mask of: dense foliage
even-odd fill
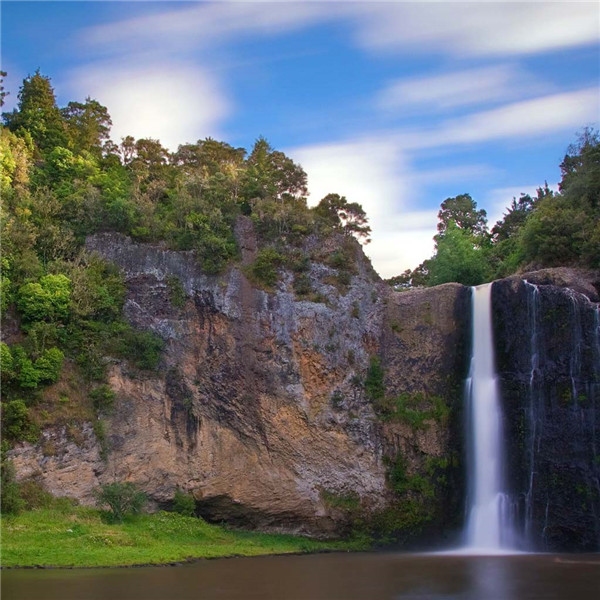
[[[1,138],[2,253],[0,279],[0,298],[4,324],[9,333],[1,347],[3,395],[3,433],[8,440],[35,439],[38,431],[53,418],[49,389],[60,380],[64,369],[68,369],[98,415],[109,410],[115,400],[106,386],[107,365],[114,359],[127,359],[131,366],[144,371],[158,366],[164,342],[152,333],[135,330],[123,320],[124,281],[116,268],[84,250],[85,236],[102,231],[118,231],[142,242],[161,242],[172,249],[193,251],[205,272],[216,275],[239,257],[233,228],[240,214],[251,218],[262,242],[255,262],[246,269],[249,277],[269,290],[279,281],[279,269],[285,265],[296,272],[294,286],[299,296],[315,299],[306,274],[311,259],[299,249],[309,234],[326,235],[333,232],[367,241],[370,229],[362,206],[331,193],[314,209],[307,208],[307,177],[301,166],[259,137],[250,152],[210,138],[182,145],[171,153],[157,140],[125,137],[118,144],[110,139],[111,119],[107,108],[90,98],[59,108],[50,79],[38,71],[23,81],[15,110],[4,114]],[[168,281],[173,304],[182,308],[187,298],[180,281]],[[60,412],[71,426],[80,415],[70,414],[64,401]],[[346,267],[340,269],[340,278],[348,278]]]
[[[488,231],[486,211],[477,209],[477,204],[468,194],[446,199],[442,204],[438,216],[438,233],[435,237],[436,249],[434,256],[417,267],[389,280],[398,289],[452,282],[475,285],[517,272],[546,267],[573,266],[588,268],[600,268],[600,138],[597,132],[585,128],[575,145],[570,146],[560,166],[562,178],[557,192],[553,192],[546,184],[538,189],[535,197],[525,194],[513,199],[502,218]]]

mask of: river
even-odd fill
[[[442,600],[598,600],[600,588],[600,555],[568,555],[532,554],[493,556],[469,556],[377,552],[371,553],[330,554],[202,560],[176,567],[153,567],[109,569],[2,570],[2,600],[257,600]]]

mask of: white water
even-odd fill
[[[492,554],[512,551],[512,530],[509,497],[504,493],[503,476],[503,454],[502,417],[494,359],[491,302],[492,283],[472,288],[472,352],[469,376],[466,384],[469,441],[469,488],[464,552],[479,554]]]

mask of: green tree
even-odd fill
[[[9,95],[9,93],[5,91],[4,84],[3,86],[4,79],[7,75],[8,74],[4,71],[0,70],[0,107],[4,106],[5,102],[4,100],[7,95]]]
[[[67,106],[60,111],[66,124],[71,148],[77,153],[84,151],[90,152],[100,158],[105,143],[109,138],[112,122],[107,109],[97,101],[87,97],[84,103],[76,102],[69,102]]]
[[[590,128],[585,128],[578,138],[577,142],[570,146],[560,166],[562,179],[559,185],[559,190],[572,201],[583,207],[594,209],[600,208],[600,136],[598,132]]]
[[[332,228],[341,230],[345,235],[351,235],[363,240],[365,244],[369,243],[371,230],[366,213],[360,204],[347,202],[346,197],[331,193],[324,197],[319,203],[315,209],[316,214],[327,224]]]
[[[64,353],[59,349],[55,347],[45,350],[39,358],[35,361],[34,366],[38,376],[38,381],[42,383],[55,383],[59,378],[64,359]]]
[[[49,78],[43,75],[38,71],[24,79],[18,95],[18,108],[11,113],[4,113],[3,116],[9,128],[17,133],[21,130],[28,132],[39,149],[43,151],[47,151],[57,146],[67,146],[67,132],[65,123],[57,106],[54,91]]]
[[[449,282],[455,282],[470,286],[481,284],[489,278],[490,269],[486,253],[479,245],[479,239],[469,231],[459,227],[450,220],[444,231],[444,235],[438,238],[436,255],[428,263],[428,285],[437,285]]]
[[[36,283],[31,282],[19,287],[17,298],[17,306],[24,319],[29,322],[41,320],[53,321],[66,319],[69,314],[69,307],[71,295],[71,282],[69,278],[62,274],[44,276]]]
[[[20,489],[16,479],[14,464],[6,458],[5,446],[3,441],[2,458],[0,466],[0,512],[2,515],[13,514],[17,514],[23,510],[25,503],[20,494]]]
[[[147,501],[146,495],[134,484],[130,482],[116,482],[102,485],[95,493],[98,505],[99,507],[109,506],[110,519],[115,522],[121,523],[126,516],[134,515],[140,513]]]
[[[456,227],[462,230],[477,238],[482,238],[486,236],[487,232],[487,217],[485,209],[477,210],[477,204],[469,194],[462,194],[455,197],[448,198],[442,202],[438,217],[439,222],[437,226],[438,232],[436,239],[441,238],[446,232],[452,221]]]
[[[246,162],[246,169],[243,186],[243,194],[248,201],[270,198],[282,201],[307,196],[307,176],[303,169],[283,153],[272,148],[265,138],[260,137],[256,142],[251,153]]]

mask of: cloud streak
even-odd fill
[[[392,51],[412,49],[422,53],[443,52],[461,57],[474,56],[512,56],[537,53],[584,45],[597,42],[600,36],[598,25],[600,10],[597,4],[590,2],[498,2],[464,3],[460,2],[434,3],[379,3],[359,6],[355,8],[358,19],[357,28],[358,41],[366,48],[378,51]]]
[[[456,145],[471,144],[512,138],[516,139],[543,135],[557,131],[577,129],[587,122],[595,121],[600,113],[600,95],[597,88],[588,88],[580,90],[546,96],[505,105],[491,110],[475,113],[464,117],[449,119],[434,129],[415,131],[411,133],[397,133],[406,146],[415,149],[423,149]]]
[[[532,78],[511,65],[496,65],[397,80],[381,91],[376,100],[376,106],[383,110],[413,109],[420,112],[445,111],[457,108],[493,103],[515,99],[524,92],[530,95],[541,87],[532,82]]]

